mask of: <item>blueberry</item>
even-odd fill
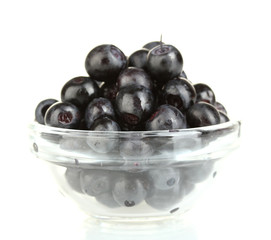
[[[152,147],[152,146],[148,140],[134,138],[132,137],[126,139],[126,138],[121,139],[121,141],[119,147],[119,151],[121,156],[127,159],[141,158],[145,158],[150,156],[153,154],[154,150]]]
[[[130,173],[131,174],[124,174],[119,176],[116,180],[113,189],[112,193],[115,200],[120,206],[129,207],[133,207],[137,205],[142,202],[145,198],[147,194],[147,190],[145,189],[144,184],[139,178]]]
[[[81,169],[76,168],[72,168],[70,167],[68,168],[67,168],[65,173],[65,177],[67,181],[67,182],[72,189],[79,193],[82,193],[82,190],[80,181],[80,177]]]
[[[214,105],[216,101],[214,92],[213,91],[209,86],[203,83],[197,83],[199,84],[194,84],[194,87],[196,91],[197,95],[197,102],[201,102],[200,101],[209,103],[213,105]]]
[[[105,116],[111,118],[111,119],[115,119],[115,112],[112,103],[108,99],[99,97],[101,98],[96,98],[91,101],[87,106],[85,110],[85,125],[87,129],[90,129],[93,124],[95,120]]]
[[[84,169],[86,170],[82,170],[80,176],[80,180],[82,192],[88,195],[93,196],[97,196],[103,193],[104,193],[108,192],[112,190],[112,182],[114,178],[112,171],[101,170],[95,169]]]
[[[75,105],[80,109],[84,109],[89,102],[93,99],[99,96],[99,88],[96,82],[92,79],[88,77],[76,77],[66,82],[61,91],[61,98],[62,102],[69,102]]]
[[[88,139],[87,137],[87,143],[95,152],[102,153],[107,153],[111,151],[117,147],[119,142],[117,138],[110,137],[106,137],[100,133],[101,134],[97,135],[91,133],[89,137]],[[94,121],[94,122],[90,129],[91,131],[92,129],[93,133],[96,131],[103,131],[107,134],[111,131],[120,131],[120,128],[118,124],[113,120],[107,117],[103,117]]]
[[[148,71],[152,78],[156,79],[156,80],[164,83],[166,81],[174,78],[179,76],[181,74],[183,66],[183,59],[181,54],[178,49],[171,45],[161,45],[163,46],[158,46],[150,50],[147,57],[147,65]]]
[[[81,120],[81,114],[78,108],[74,105],[70,103],[66,102],[62,103],[63,102],[57,102],[49,107],[45,115],[45,125],[62,128],[72,129],[76,129],[79,127]]]
[[[170,210],[177,206],[181,202],[185,195],[185,186],[181,183],[174,185],[174,187],[164,190],[153,187],[148,193],[147,198],[146,196],[145,202],[152,207],[159,210]]]
[[[186,121],[184,116],[181,111],[180,111],[176,108],[170,105],[166,104],[159,106],[158,108],[153,114],[146,122],[145,128],[147,131],[160,130],[164,130],[179,129],[186,128]]]
[[[195,183],[203,182],[205,180],[212,175],[214,168],[214,161],[208,160],[206,161],[204,161],[195,163],[191,163],[191,165],[188,165],[182,168],[182,171],[184,175],[185,179],[186,182]]]
[[[187,79],[188,79],[187,75],[183,70],[180,75],[180,77]]]
[[[154,97],[152,92],[148,89],[142,86],[135,85],[131,85],[121,89],[118,93],[116,97],[115,105],[115,110],[119,117],[121,122],[126,123],[130,125],[138,125],[145,121],[149,117],[153,110],[154,104]]]
[[[188,109],[186,116],[187,122],[189,126],[189,127],[193,128],[194,127],[200,127],[218,124],[220,123],[220,117],[219,113],[216,108],[212,105],[205,102],[199,102],[197,103],[196,103]]]
[[[148,49],[143,49],[145,48],[138,50],[133,53],[129,56],[127,62],[128,60],[128,66],[134,67],[141,68],[145,70],[147,70],[147,55],[149,51]]]
[[[164,44],[163,42],[159,41],[154,41],[150,42],[144,45],[143,48],[150,50],[155,47],[157,46],[161,46],[159,45]]]
[[[183,176],[181,176],[179,169],[175,168],[165,168],[161,169],[152,169],[147,172],[147,177],[151,183],[151,187],[153,187],[157,189],[166,190],[172,188],[177,185],[182,181]]]
[[[191,106],[195,103],[196,99],[196,91],[192,84],[185,79],[183,78],[179,78],[168,81],[164,86],[162,90],[164,102],[173,106],[177,108],[181,111],[184,112]]]
[[[91,50],[88,54],[85,61],[85,67],[88,74],[93,78],[99,81],[107,82],[110,81],[114,81],[122,70],[126,67],[127,60],[125,55],[124,54],[120,49],[113,45],[108,44],[105,44],[98,46]]]
[[[152,81],[150,77],[143,69],[135,67],[129,67],[123,71],[122,72],[118,77],[117,81],[117,85],[119,89],[132,85],[134,85],[134,84],[143,86],[151,90],[152,90],[153,86],[153,85]]]
[[[113,196],[111,191],[108,192],[102,193],[96,196],[95,197],[96,200],[100,203],[109,208],[116,208],[121,206],[114,200]]]
[[[42,101],[37,105],[37,106],[35,110],[35,121],[37,121],[39,123],[44,125],[45,124],[44,121],[45,114],[48,108],[53,104],[57,102],[57,100],[53,99],[46,99]]]
[[[118,86],[117,88],[116,82],[107,82],[109,83],[105,83],[101,86],[100,90],[101,92],[101,96],[105,98],[106,98],[112,102],[112,105],[115,101],[115,100],[118,90]]]
[[[215,106],[217,110],[222,112],[226,114],[227,114],[227,112],[224,106],[225,105],[223,105],[219,102],[215,102],[214,106]]]
[[[230,121],[229,117],[223,112],[222,111],[218,111],[219,113],[220,119],[220,123],[224,123]]]

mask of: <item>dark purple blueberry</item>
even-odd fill
[[[223,112],[222,111],[218,111],[219,113],[220,119],[220,123],[224,123],[230,121],[229,117]]]
[[[164,130],[179,129],[186,128],[186,121],[184,116],[181,111],[180,111],[176,108],[170,105],[166,104],[159,106],[158,108],[153,114],[146,122],[145,128],[147,131],[160,130]]]
[[[88,74],[93,78],[99,81],[107,82],[108,81],[114,81],[118,76],[121,71],[126,67],[127,61],[126,57],[122,51],[120,49],[113,45],[108,44],[104,44],[99,46],[98,46],[91,50],[88,54],[85,61],[85,67]]]
[[[88,77],[76,77],[66,82],[61,91],[61,98],[62,102],[69,102],[75,105],[80,109],[84,109],[89,102],[93,99],[99,96],[99,88],[96,82],[92,79]]]
[[[145,130],[145,126],[144,123],[143,123],[136,125],[131,125],[125,122],[119,121],[118,122],[120,126],[122,131],[143,131]]]
[[[159,210],[169,210],[173,209],[178,206],[179,203],[181,202],[185,195],[185,186],[181,183],[174,185],[174,187],[164,190],[155,188],[155,187],[150,188],[150,191],[148,191],[148,194],[145,200],[146,203],[152,207]]]
[[[65,128],[70,129],[77,129],[80,125],[81,119],[81,115],[80,111],[76,106],[71,103],[67,102],[61,103],[63,102],[57,102],[49,107],[45,115],[45,125],[53,127]]]
[[[199,84],[194,84],[194,87],[196,91],[197,95],[197,102],[206,102],[211,104],[214,105],[216,101],[215,99],[215,95],[212,89],[207,85],[203,83],[197,83]]]
[[[95,152],[102,153],[107,153],[113,150],[118,146],[119,140],[116,138],[108,137],[104,135],[100,134],[101,135],[90,135],[87,139],[87,143]],[[90,130],[95,131],[103,131],[107,134],[111,131],[120,131],[120,127],[119,126],[115,121],[107,117],[103,117],[96,120],[95,120],[90,129]]]
[[[115,105],[116,105],[115,109],[121,121],[130,125],[138,125],[142,123],[149,117],[153,110],[154,104],[154,97],[152,92],[148,89],[142,86],[136,85],[133,85],[120,89],[116,97]]]
[[[200,127],[218,124],[220,123],[220,118],[219,113],[216,108],[212,105],[208,103],[204,102],[200,102],[196,103],[189,108],[186,115],[187,123],[191,128],[196,127]]]
[[[65,173],[65,177],[67,181],[67,182],[71,188],[77,192],[82,193],[81,185],[80,181],[80,177],[81,169],[75,168],[67,168]]]
[[[158,46],[150,50],[147,57],[147,65],[148,71],[152,78],[155,79],[160,82],[165,82],[168,80],[173,79],[181,74],[183,66],[183,59],[181,54],[178,49],[171,45],[161,45],[163,46]]]
[[[80,175],[80,181],[83,194],[84,193],[91,196],[97,196],[103,193],[104,193],[108,192],[112,190],[112,184],[113,176],[111,176],[111,171],[102,170],[94,169],[88,169],[86,170],[82,170],[81,174]]]
[[[152,169],[147,172],[147,178],[151,184],[151,187],[153,187],[157,189],[166,190],[174,187],[179,184],[182,180],[183,176],[181,176],[179,169],[175,168],[165,168],[161,169]]]
[[[191,106],[195,103],[196,99],[196,91],[192,84],[185,79],[183,78],[177,78],[167,82],[164,86],[162,90],[164,102],[173,106],[177,108],[181,111],[184,112]]]
[[[181,168],[184,175],[185,179],[186,182],[197,183],[202,182],[212,175],[213,174],[214,166],[214,161],[208,160],[210,161],[203,161],[199,163],[190,163],[192,164]]]
[[[108,99],[100,97],[101,98],[96,98],[91,101],[87,106],[85,110],[85,125],[87,129],[90,129],[93,124],[95,120],[106,116],[114,120],[115,118],[115,112],[112,103]]]
[[[39,123],[44,125],[45,124],[44,121],[45,114],[48,108],[53,104],[57,102],[57,100],[53,99],[46,99],[42,101],[37,105],[37,106],[35,110],[35,121],[37,121]]]
[[[132,176],[132,172],[131,174],[124,174],[116,179],[115,184],[112,191],[114,199],[120,206],[129,207],[133,207],[137,205],[142,202],[145,198],[147,194],[147,190],[146,190],[143,182],[139,178]]]
[[[115,102],[115,100],[118,90],[118,88],[115,82],[108,82],[110,83],[105,83],[101,86],[100,91],[101,89],[101,96],[108,99],[113,103]]]
[[[136,84],[137,85],[143,86],[151,90],[152,90],[153,86],[153,83],[150,77],[143,69],[135,67],[128,67],[128,68],[123,71],[122,71],[117,80],[117,83],[118,89],[132,85]]]
[[[128,59],[128,66],[131,66],[141,68],[145,70],[147,70],[147,55],[149,51],[148,49],[143,49],[145,48],[138,50],[131,54]]]
[[[153,48],[162,44],[165,44],[163,42],[159,41],[154,41],[150,42],[144,45],[143,48],[151,50]]]
[[[227,114],[227,112],[224,106],[219,102],[215,102],[214,106],[215,106],[217,110],[223,112],[223,113]]]
[[[183,70],[180,75],[180,77],[187,79],[188,79],[188,78],[185,72]]]

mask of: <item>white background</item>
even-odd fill
[[[270,160],[270,123],[271,39],[270,32],[271,18],[269,1],[260,0],[254,1],[209,1],[152,1],[122,1],[118,0],[110,1],[23,1],[0,1],[0,100],[1,152],[0,179],[1,194],[0,199],[0,239],[129,239],[171,239],[179,239],[182,234],[188,234],[182,239],[271,239],[269,231],[271,208],[270,187],[271,179]],[[60,98],[60,91],[65,82],[76,76],[85,75],[84,63],[87,53],[98,44],[111,43],[119,47],[127,55],[140,48],[147,42],[159,40],[162,33],[164,42],[174,45],[181,51],[184,59],[184,69],[192,83],[205,82],[215,91],[218,100],[225,105],[231,118],[242,119],[242,146],[232,157],[230,165],[218,180],[213,194],[208,195],[199,206],[194,223],[184,231],[170,226],[155,231],[150,229],[147,233],[121,231],[122,227],[105,231],[92,223],[86,225],[80,212],[64,198],[60,194],[40,161],[32,158],[28,151],[27,134],[27,124],[33,120],[35,106],[45,98]]]

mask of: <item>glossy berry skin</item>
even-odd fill
[[[102,137],[101,138],[97,137],[90,136],[87,140],[87,144],[96,152],[101,153],[107,153],[111,151],[117,147],[119,143],[118,139],[113,139]],[[107,133],[107,132],[114,131],[120,131],[120,128],[117,122],[107,117],[103,117],[96,120],[95,120],[90,129],[90,130],[95,131],[103,131]]]
[[[223,112],[222,111],[218,111],[219,113],[220,119],[220,123],[224,123],[230,121],[229,117]]]
[[[147,57],[149,50],[144,48],[139,50],[138,50],[133,53],[129,56],[127,62],[128,60],[128,66],[136,67],[141,68],[145,70],[147,70]]]
[[[100,90],[101,94],[102,97],[106,98],[112,102],[113,104],[115,101],[115,99],[118,92],[118,88],[115,82],[107,82],[109,83],[105,83],[101,86]]]
[[[180,77],[187,79],[188,79],[187,75],[183,70],[180,75]]]
[[[115,107],[116,112],[119,117],[120,121],[125,124],[134,125],[138,125],[145,121],[149,117],[152,112],[154,105],[154,97],[152,92],[148,89],[142,86],[136,85],[132,85],[121,89],[116,96]]]
[[[61,103],[63,102],[57,102],[49,107],[45,115],[45,125],[53,127],[65,128],[70,129],[76,129],[79,127],[81,120],[81,115],[80,111],[76,106],[71,103],[67,102]]]
[[[106,116],[112,119],[115,119],[115,112],[112,103],[108,99],[100,97],[101,98],[96,98],[91,101],[87,106],[85,110],[85,127],[89,130],[92,126],[95,120]]]
[[[220,118],[219,113],[216,108],[212,105],[208,103],[204,102],[200,102],[196,103],[188,109],[186,116],[187,122],[189,126],[189,127],[193,128],[194,127],[201,127],[218,124],[220,123]]]
[[[119,89],[132,85],[138,85],[143,86],[151,90],[153,89],[153,83],[150,77],[143,69],[135,67],[128,67],[119,75],[117,81],[117,85]]]
[[[162,130],[181,129],[186,128],[186,120],[184,116],[181,111],[180,111],[176,108],[170,105],[166,104],[159,106],[155,112],[153,114],[146,122],[145,129],[148,131],[158,130]]]
[[[209,86],[203,83],[197,83],[199,84],[194,84],[194,87],[196,91],[197,95],[197,99],[196,101],[198,102],[203,101],[201,102],[206,102],[211,104],[214,105],[216,101],[214,92],[213,91]]]
[[[214,106],[215,106],[217,110],[222,112],[226,114],[227,114],[226,108],[223,106],[225,105],[223,105],[219,102],[215,102]]]
[[[120,176],[116,179],[115,184],[112,191],[113,196],[115,200],[120,206],[127,207],[133,207],[137,205],[144,200],[147,194],[147,190],[145,189],[144,184],[140,179],[141,178],[134,177],[127,174],[122,175],[124,176]]]
[[[108,44],[104,44],[96,47],[90,51],[86,58],[85,63],[85,67],[88,74],[94,79],[105,82],[112,81],[114,81],[122,70],[126,67],[127,61],[126,57],[122,51],[120,49],[113,45]]]
[[[159,41],[154,41],[150,42],[144,45],[143,48],[150,50],[153,48],[162,44],[165,44],[163,42]]]
[[[156,79],[157,81],[164,82],[179,76],[181,74],[183,66],[183,59],[181,54],[178,49],[171,45],[162,45],[162,47],[158,46],[150,50],[147,57],[147,65],[148,71],[152,78]]]
[[[46,99],[42,101],[37,105],[37,106],[35,110],[35,121],[37,121],[39,123],[44,125],[45,124],[44,121],[45,114],[48,108],[52,105],[58,101],[54,99]]]
[[[96,82],[90,78],[88,77],[77,77],[68,81],[63,87],[61,91],[61,98],[62,102],[69,102],[75,105],[80,109],[84,109],[89,102],[94,98],[99,96],[99,88]]]
[[[169,104],[177,108],[181,111],[184,112],[191,106],[195,103],[196,99],[196,91],[192,84],[185,79],[183,78],[178,78],[169,81],[165,84],[162,90],[163,95],[163,99],[166,104]]]

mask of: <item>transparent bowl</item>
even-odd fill
[[[88,215],[102,219],[132,221],[152,219],[159,219],[181,214],[191,209],[204,191],[215,178],[220,164],[225,157],[240,145],[240,121],[231,121],[226,123],[210,126],[190,129],[153,131],[133,131],[105,132],[78,130],[70,130],[45,126],[34,122],[29,127],[30,149],[36,157],[46,161],[63,194],[73,200]]]

